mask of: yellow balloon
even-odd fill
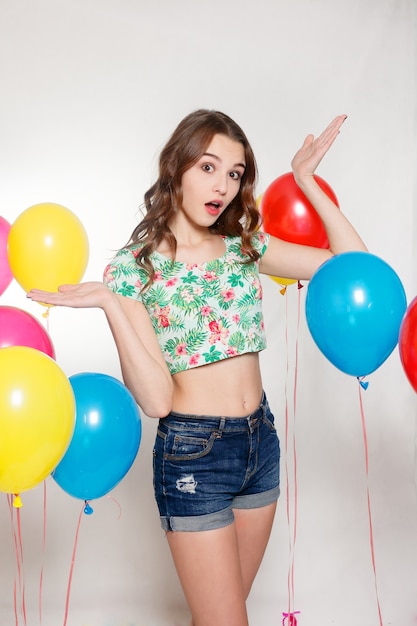
[[[30,347],[13,346],[0,349],[0,491],[17,494],[30,489],[45,479],[56,467],[64,455],[71,440],[75,425],[76,405],[71,383],[53,359],[42,352]]]
[[[298,282],[296,281],[298,280],[292,279],[283,278],[279,277],[271,276],[269,277],[280,285],[285,286]]]
[[[26,292],[34,288],[50,291],[57,291],[59,285],[67,283],[78,283],[84,274],[88,261],[89,249],[87,233],[77,216],[67,208],[55,203],[41,203],[30,207],[20,214],[10,228],[8,239],[8,260],[13,276]]]

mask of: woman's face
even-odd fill
[[[215,134],[212,140],[203,156],[182,175],[182,191],[183,195],[182,212],[189,221],[201,227],[208,227],[213,225],[219,217],[238,194],[245,168],[244,148],[242,144],[222,134]]]

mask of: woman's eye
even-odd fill
[[[214,167],[210,164],[204,164],[202,167],[203,171],[207,172],[211,172],[214,171]]]
[[[235,171],[234,171],[230,173],[231,178],[235,180],[240,180],[241,176],[239,172]]]

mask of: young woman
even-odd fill
[[[347,251],[367,249],[353,227],[317,184],[312,175],[339,132],[346,115],[337,116],[318,138],[309,135],[291,163],[296,182],[316,209],[325,226],[331,249],[322,249],[285,242],[261,232],[255,200],[256,162],[245,134],[231,118],[217,111],[197,110],[183,119],[160,154],[159,178],[145,196],[146,215],[134,231],[127,246],[120,251],[105,270],[105,281],[62,286],[56,294],[33,290],[27,296],[43,303],[76,307],[99,307],[104,310],[118,349],[123,379],[146,415],[159,418],[154,454],[154,486],[162,523],[195,626],[248,626],[246,600],[261,562],[270,535],[279,491],[279,444],[272,416],[262,386],[258,354],[266,346],[261,307],[262,291],[258,273],[307,280],[330,256]]]

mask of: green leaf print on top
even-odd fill
[[[172,260],[156,252],[149,257],[154,267],[155,274],[153,283],[149,287],[142,289],[147,282],[147,274],[143,267],[137,265],[136,257],[139,246],[121,250],[105,270],[105,281],[110,289],[124,296],[134,298],[143,303],[149,314],[163,354],[172,374],[194,367],[251,352],[258,352],[266,347],[262,310],[262,289],[257,262],[248,262],[248,258],[242,251],[241,237],[224,237],[226,251],[223,256],[207,263],[197,264],[188,264]],[[270,235],[258,232],[253,235],[252,244],[262,257],[266,250]]]

